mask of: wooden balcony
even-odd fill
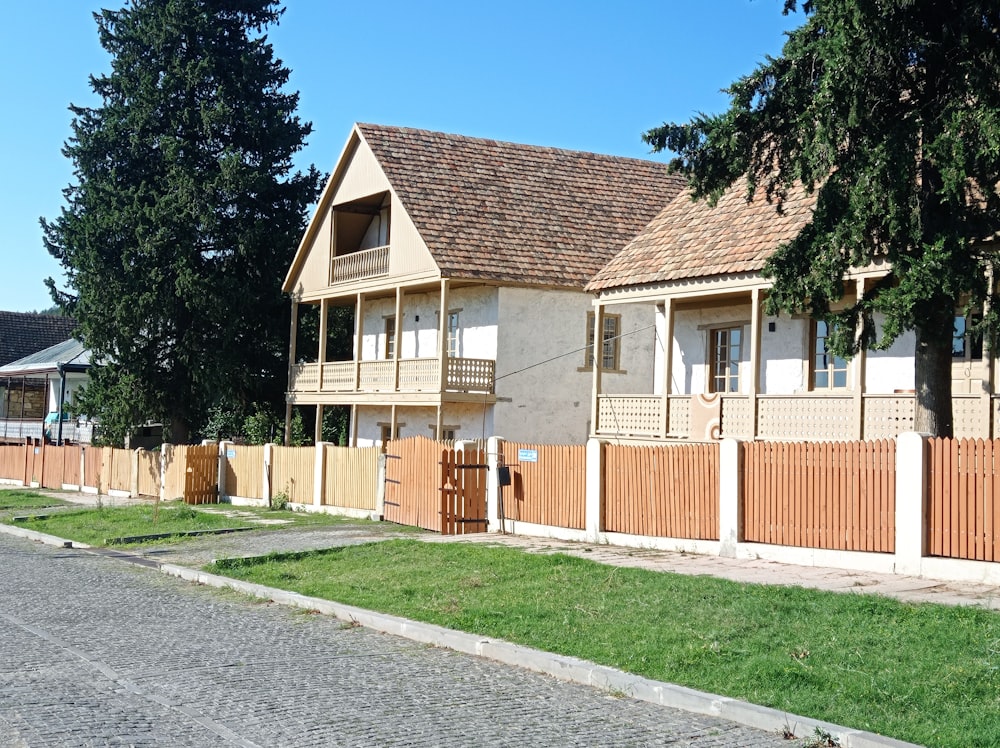
[[[494,394],[495,361],[486,359],[448,358],[443,389],[441,375],[441,361],[436,358],[397,359],[296,364],[290,370],[289,393],[334,393],[434,393],[445,392]]]
[[[751,398],[745,395],[722,395],[721,414],[722,436],[743,439],[758,439],[801,441],[835,441],[856,439],[858,433],[856,404],[853,393],[842,394],[810,393],[783,396],[758,394],[755,418]],[[665,415],[663,398],[658,395],[600,395],[598,401],[596,436],[645,439],[687,439],[690,434],[691,395],[672,395],[667,398]],[[862,399],[863,424],[860,430],[863,439],[893,438],[900,433],[913,430],[914,410],[914,394],[863,394]],[[956,437],[989,438],[992,430],[1000,431],[1000,397],[994,395],[987,404],[984,395],[953,395],[954,432]]]
[[[383,246],[333,257],[331,266],[331,283],[336,284],[379,277],[387,275],[389,271],[389,264],[390,250],[389,246]]]

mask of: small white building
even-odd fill
[[[587,289],[599,295],[594,307],[596,320],[646,309],[646,322],[656,327],[655,342],[635,358],[622,357],[622,367],[654,370],[642,388],[625,392],[597,371],[594,380],[592,434],[604,438],[645,440],[729,436],[746,439],[825,440],[885,438],[912,430],[914,407],[914,333],[904,333],[886,350],[863,351],[847,362],[826,350],[827,324],[806,315],[766,316],[762,310],[771,283],[760,274],[766,260],[780,245],[795,237],[811,216],[813,197],[800,193],[789,197],[780,214],[761,194],[747,204],[744,185],[729,189],[715,205],[692,199],[686,189],[593,278]],[[952,354],[954,431],[956,437],[987,437],[998,418],[999,400],[992,395],[995,363],[967,333],[969,321],[957,311]],[[854,269],[844,280],[844,299],[858,298],[887,272],[881,265]]]
[[[351,445],[367,445],[394,437],[481,438],[497,434],[518,442],[581,443],[590,432],[592,296],[584,291],[585,283],[679,191],[682,182],[656,162],[517,144],[404,128],[359,124],[354,127],[301,242],[283,288],[294,299],[287,403],[293,405],[328,406],[351,405]],[[626,392],[653,378],[652,359],[625,368],[620,362],[631,346],[648,346],[654,337],[651,324],[638,309],[604,328],[601,360],[607,385]],[[315,351],[295,350],[297,308],[307,303],[320,307],[320,340],[324,342],[331,307],[350,307],[354,322],[353,356],[348,360],[328,361],[325,343]],[[645,336],[619,336],[645,326]]]

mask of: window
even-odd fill
[[[448,314],[447,327],[447,355],[450,357],[457,357],[459,354],[459,312],[455,311]]]
[[[710,330],[710,365],[709,392],[736,393],[740,391],[739,372],[739,366],[741,358],[742,327],[729,327]]]
[[[981,332],[971,329],[982,320],[977,314],[971,317],[961,316],[956,316],[954,320],[954,331],[952,351],[953,359],[962,361],[981,360],[983,356],[983,344]]]
[[[395,316],[385,317],[385,335],[384,358],[391,359],[395,358],[395,335],[396,331],[395,320]]]
[[[813,321],[813,339],[811,363],[811,388],[815,390],[847,388],[847,361],[829,352],[828,339],[834,328],[824,321],[817,320]]]
[[[395,436],[392,435],[392,430],[391,423],[379,422],[378,425],[380,427],[381,441],[384,444],[394,438],[399,439],[400,427],[404,425],[397,422]]]
[[[610,315],[606,314],[603,319],[601,368],[604,370],[615,371],[619,369],[620,353],[620,315]],[[587,318],[587,342],[585,360],[585,367],[593,368],[594,360],[593,352],[594,344],[594,335],[595,313],[589,312]]]

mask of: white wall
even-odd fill
[[[493,359],[497,356],[497,291],[495,287],[479,286],[452,290],[449,294],[449,311],[459,310],[459,357]],[[400,358],[437,358],[437,342],[439,325],[440,297],[438,293],[404,294],[402,310],[402,336]],[[395,314],[395,298],[365,301],[362,341],[362,360],[384,359],[385,343],[385,318]]]
[[[889,348],[883,351],[872,350],[868,352],[866,366],[866,392],[873,394],[892,394],[896,389],[908,390],[914,388],[914,373],[915,335],[913,331],[906,331]],[[881,328],[883,316],[876,315],[876,324]]]
[[[582,444],[588,436],[593,380],[591,367],[586,366],[587,321],[589,312],[593,311],[592,296],[582,292],[503,287],[499,292],[500,323],[498,336],[496,434],[510,440],[552,444]],[[650,386],[653,374],[653,343],[655,339],[648,310],[637,306],[622,311],[621,330],[625,332],[648,328],[622,339],[621,363],[626,373],[606,373],[603,377],[603,392],[633,392]],[[617,307],[608,312],[618,313]]]
[[[493,427],[493,407],[472,403],[445,403],[443,415],[443,427],[456,429],[456,439],[481,439],[492,435]],[[432,407],[409,407],[397,406],[397,422],[399,426],[399,438],[405,438],[414,436],[435,437],[436,409]],[[381,428],[379,423],[391,423],[391,408],[387,406],[358,406],[358,446],[372,446],[381,439]]]

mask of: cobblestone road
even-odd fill
[[[357,628],[346,628],[337,621],[194,586],[144,569],[82,551],[52,548],[0,535],[0,746],[341,746],[761,746],[789,746],[782,738],[720,721],[621,698],[482,660]]]

